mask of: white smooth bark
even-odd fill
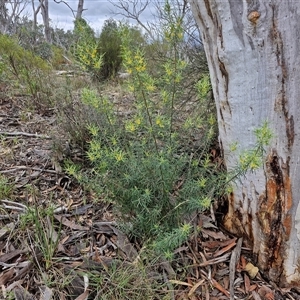
[[[51,34],[50,27],[49,10],[49,4],[48,0],[39,0],[40,4],[41,15],[42,15],[44,26],[44,32],[45,38],[48,43],[51,43]]]
[[[300,141],[299,137],[300,121],[300,1],[266,0],[249,1],[245,0],[189,0],[195,18],[199,26],[209,65],[211,78],[218,114],[220,142],[224,152],[225,162],[228,169],[234,168],[237,164],[239,152],[232,153],[229,147],[237,141],[240,151],[253,148],[255,143],[254,130],[267,121],[274,135],[271,146],[267,151],[265,165],[254,173],[250,173],[234,186],[234,191],[229,198],[229,210],[224,222],[227,228],[239,235],[243,236],[252,247],[259,267],[271,280],[283,286],[300,287],[300,207],[299,203],[300,191]]]

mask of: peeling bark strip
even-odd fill
[[[208,16],[213,20],[213,17],[212,12],[210,6],[209,0],[204,0],[205,5],[207,12]]]
[[[272,25],[270,29],[270,37],[273,42],[274,52],[276,55],[277,62],[282,74],[278,75],[281,81],[281,85],[277,98],[275,102],[275,110],[282,111],[286,122],[286,133],[288,140],[288,149],[290,150],[293,145],[294,141],[294,123],[293,116],[289,116],[288,108],[288,99],[286,95],[286,82],[288,74],[287,67],[285,62],[284,51],[284,47],[281,33],[278,28],[278,9],[275,5],[271,5],[272,13]]]
[[[228,91],[228,82],[229,84],[228,72],[227,72],[224,64],[219,58],[219,68],[224,78],[225,82],[225,92],[227,95]]]
[[[283,262],[284,254],[282,250],[282,243],[288,239],[292,227],[290,216],[287,214],[290,209],[292,204],[291,193],[290,179],[288,176],[289,162],[284,166],[286,170],[283,170],[279,162],[279,158],[276,151],[274,149],[268,157],[266,164],[266,175],[267,179],[266,196],[267,204],[260,207],[261,213],[265,208],[265,214],[263,219],[261,219],[263,231],[265,232],[267,242],[266,246],[269,251],[269,261],[268,259],[270,277],[279,282],[283,270]]]
[[[274,137],[269,148],[265,166],[253,173],[249,172],[241,181],[235,183],[233,192],[228,199],[228,213],[225,218],[225,226],[234,233],[243,237],[246,244],[253,247],[253,252],[257,257],[259,269],[273,281],[282,286],[300,288],[300,250],[300,138],[300,103],[299,99],[300,89],[300,54],[300,1],[291,1],[273,0],[268,2],[261,0],[254,1],[216,0],[189,0],[195,18],[200,28],[207,57],[218,115],[220,141],[222,141],[225,164],[229,170],[235,168],[241,152],[246,149],[252,149],[256,142],[253,131],[267,121]],[[238,143],[240,152],[232,153],[229,147],[234,143]]]
[[[294,143],[295,134],[294,125],[294,119],[292,115],[289,119],[286,115],[287,115],[287,113],[285,114],[286,118],[286,131],[288,139],[288,147],[290,150]]]
[[[284,195],[285,186],[284,185],[283,174],[279,164],[277,153],[275,152],[270,154],[266,163],[266,174],[267,180],[265,197],[260,205],[258,215],[262,230],[266,237],[265,251],[268,253],[269,257],[267,265],[265,266],[267,270],[275,270],[275,274],[272,274],[272,277],[276,276],[276,281],[278,281],[283,269],[281,247],[283,231],[281,225],[282,217],[282,207],[285,202]]]

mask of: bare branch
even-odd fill
[[[14,32],[16,27],[17,21],[29,2],[29,0],[2,0],[0,3],[0,22],[1,20],[0,28],[1,26],[0,31],[3,33],[7,33],[9,29],[13,32]]]
[[[58,1],[59,0],[54,0],[54,2],[58,4],[62,3],[66,5],[71,11],[73,15],[74,19],[75,17],[75,15],[74,11],[70,5],[66,2],[62,0]]]
[[[44,172],[54,174],[60,174],[60,172],[53,170],[37,168],[37,167],[20,166],[16,166],[16,167],[5,170],[1,170],[0,173],[0,174],[4,174],[11,173],[22,170],[31,170],[40,172]]]
[[[137,0],[119,0],[119,2],[114,2],[110,0],[108,1],[114,6],[120,10],[120,11],[115,14],[117,14],[133,20],[144,29],[151,39],[155,40],[153,33],[150,29],[151,26],[146,26],[144,22],[141,21],[141,14],[143,13],[150,3],[150,0],[143,1]],[[148,21],[146,24],[149,25]]]
[[[42,135],[29,133],[23,132],[0,132],[0,135],[11,136],[22,136],[33,137],[46,139],[50,139],[52,138],[46,135]]]
[[[33,17],[33,31],[35,32],[37,28],[37,16],[40,10],[41,6],[42,5],[39,5],[36,10],[35,7],[34,0],[32,0]]]

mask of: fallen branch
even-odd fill
[[[22,170],[31,170],[36,171],[49,173],[54,174],[59,174],[61,173],[54,170],[43,169],[35,167],[20,166],[16,166],[16,167],[9,169],[5,170],[1,170],[0,173],[2,174],[9,173]]]
[[[22,136],[31,137],[47,139],[51,139],[51,137],[46,135],[34,134],[23,132],[0,132],[0,134],[8,136]]]
[[[235,248],[232,252],[230,262],[229,268],[230,272],[230,300],[234,300],[234,286],[235,272],[238,261],[239,263],[240,258],[242,243],[243,239],[242,238],[238,238],[240,239],[238,240]]]
[[[9,220],[14,219],[12,220],[19,219],[20,217],[20,213],[15,213],[11,214],[5,215],[0,215],[0,220]]]
[[[226,253],[225,255],[206,261],[205,261],[199,264],[195,263],[197,264],[190,265],[192,266],[205,267],[205,266],[217,264],[222,262],[227,261],[231,253]]]
[[[4,200],[1,201],[3,205],[4,208],[24,212],[27,210],[27,206],[21,203],[16,202],[4,199]]]

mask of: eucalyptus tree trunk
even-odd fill
[[[189,0],[195,18],[200,28],[207,57],[218,115],[219,133],[220,144],[224,152],[224,160],[228,169],[234,168],[238,161],[239,151],[252,148],[256,145],[254,130],[267,121],[274,136],[270,146],[267,150],[264,165],[254,173],[249,172],[235,184],[228,200],[228,212],[225,218],[225,225],[231,231],[243,237],[253,249],[259,269],[273,281],[283,286],[300,287],[300,141],[299,137],[300,127],[300,1],[266,0],[251,1],[247,0]],[[240,149],[236,152],[230,152],[230,146],[236,141]]]
[[[81,19],[82,17],[82,15],[84,10],[83,6],[84,8],[84,0],[78,0],[78,5],[76,15],[76,20]]]
[[[37,8],[35,8],[35,4],[34,0],[31,0],[33,13],[33,20],[32,29],[35,34],[37,31],[37,16],[40,10],[41,6],[39,4]],[[36,45],[36,38],[34,38],[34,42]]]
[[[45,38],[48,43],[51,43],[51,32],[49,14],[49,4],[48,0],[39,0],[40,4],[41,14],[43,19],[44,27],[44,32]]]

